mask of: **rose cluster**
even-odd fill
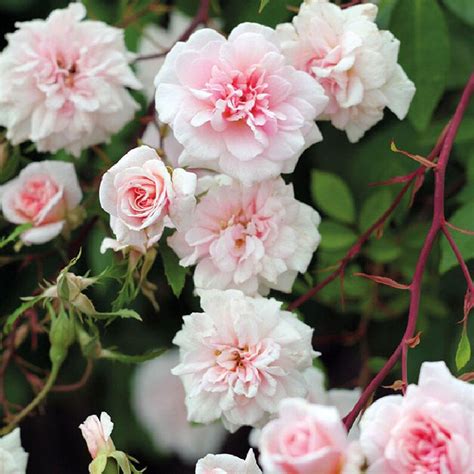
[[[111,249],[137,260],[159,246],[165,231],[169,234],[166,244],[175,252],[182,267],[194,267],[193,282],[203,311],[186,315],[173,341],[179,350],[136,373],[133,406],[157,445],[190,460],[221,447],[224,427],[232,432],[243,426],[253,426],[252,443],[260,449],[259,461],[265,473],[351,474],[356,473],[474,473],[474,387],[452,377],[443,363],[424,363],[418,385],[409,386],[405,395],[384,397],[369,407],[360,420],[360,432],[347,433],[342,422],[359,391],[325,392],[321,374],[313,366],[313,329],[269,295],[271,289],[290,294],[298,274],[305,273],[321,240],[318,228],[321,219],[317,211],[296,199],[293,188],[281,175],[292,173],[304,151],[323,138],[315,121],[328,120],[354,143],[382,118],[386,106],[401,120],[406,114],[416,89],[397,62],[399,42],[389,31],[380,31],[374,22],[378,7],[366,3],[343,9],[327,0],[307,0],[290,23],[271,28],[253,23],[241,23],[226,37],[209,27],[196,31],[185,41],[177,41],[153,72],[156,114],[142,138],[143,144],[129,151],[103,174],[98,193],[101,207],[108,215],[113,236],[103,240],[101,252]],[[32,140],[39,152],[54,152],[63,149],[78,157],[85,148],[104,142],[131,120],[138,106],[128,90],[142,87],[131,69],[121,30],[85,18],[85,7],[74,2],[65,9],[53,12],[46,20],[20,23],[0,57],[0,121],[13,145]],[[76,227],[80,219],[82,194],[73,164],[52,160],[28,164],[17,177],[0,188],[0,205],[6,221],[25,226],[20,237],[25,244],[41,244]],[[99,417],[89,417],[80,427],[96,465],[118,455],[111,438],[113,424],[105,412]],[[244,460],[224,454],[204,456],[196,465],[196,473],[261,473],[252,449]],[[28,457],[19,446],[18,431],[0,440],[0,460],[22,471]],[[150,71],[142,66],[146,95],[150,95]],[[187,29],[171,17],[172,35]],[[154,399],[164,385],[170,399]],[[175,438],[166,431],[170,424],[176,425]],[[188,421],[210,426],[190,427]]]

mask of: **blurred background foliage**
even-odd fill
[[[321,124],[324,141],[312,147],[301,157],[295,173],[289,177],[299,199],[315,206],[322,213],[322,243],[308,272],[298,279],[292,296],[277,294],[278,299],[289,302],[326,277],[360,235],[390,204],[402,185],[368,186],[415,169],[416,163],[390,149],[392,139],[400,149],[426,156],[452,114],[474,64],[474,2],[470,0],[380,0],[378,26],[392,31],[401,41],[400,62],[418,89],[407,120],[399,122],[390,112],[356,144],[350,144],[343,133],[326,124]],[[408,194],[385,227],[368,241],[359,256],[347,268],[344,284],[345,304],[341,305],[341,287],[338,279],[299,309],[306,322],[315,328],[314,347],[321,351],[330,386],[353,387],[365,384],[380,368],[403,334],[409,301],[407,292],[383,287],[353,275],[357,272],[384,275],[403,283],[409,283],[430,221],[432,209],[432,177],[429,173],[411,208]],[[23,425],[24,446],[31,453],[29,474],[85,473],[89,458],[77,426],[88,414],[108,410],[115,422],[114,439],[117,446],[139,458],[150,472],[182,473],[194,472],[194,467],[181,464],[177,459],[157,452],[133,415],[129,402],[130,380],[134,367],[100,360],[86,386],[72,394],[52,394],[41,415],[28,419]],[[88,150],[75,163],[84,188],[88,214],[85,224],[73,234],[69,244],[59,241],[42,246],[25,248],[18,254],[5,248],[0,255],[0,315],[6,315],[18,305],[19,297],[31,294],[43,279],[52,278],[63,260],[78,252],[74,245],[87,230],[79,274],[90,268],[94,276],[113,262],[115,255],[98,253],[101,239],[109,233],[107,219],[97,202],[97,177],[134,145],[142,126],[138,118],[146,114],[145,99],[137,95],[143,107],[136,119],[100,151]],[[409,379],[415,382],[422,360],[445,360],[456,375],[460,373],[453,362],[460,335],[465,283],[451,250],[441,238],[431,255],[424,280],[418,330],[422,332],[420,344],[409,352]],[[171,345],[171,339],[181,325],[181,316],[199,308],[189,274],[182,295],[176,299],[167,283],[161,260],[156,261],[149,278],[158,285],[157,297],[160,307],[159,313],[141,296],[133,305],[145,321],[119,321],[104,330],[103,339],[129,353],[140,353],[149,348]],[[474,104],[470,105],[458,135],[447,172],[446,207],[450,223],[474,231]],[[159,12],[141,13],[157,0],[84,0],[90,17],[116,25],[124,25],[128,48],[135,52],[144,27],[150,23],[167,25],[167,15]],[[290,19],[299,0],[270,0],[260,15],[258,0],[213,0],[213,14],[222,18],[225,33],[242,21],[254,21],[272,26]],[[13,31],[15,22],[46,17],[51,10],[68,5],[68,0],[0,0],[0,49],[5,46],[4,34]],[[37,153],[28,144],[9,151],[9,156],[0,173],[1,183],[11,178],[30,160],[52,158]],[[6,374],[8,399],[24,405],[33,394],[19,371],[12,366]],[[113,281],[94,288],[91,295],[98,309],[107,308],[120,290]],[[78,349],[68,358],[62,384],[78,381],[85,367]],[[453,231],[454,237],[472,271],[474,260],[474,237]],[[229,437],[224,450],[241,456],[248,450],[246,429]],[[40,339],[37,351],[22,350],[25,358],[47,367],[47,341]],[[196,11],[198,0],[161,1],[192,16]],[[388,385],[399,377],[397,366],[386,381]],[[65,153],[59,153],[53,159],[74,160]],[[474,371],[473,359],[460,372]],[[468,332],[471,341],[474,334],[474,325],[471,321]],[[11,231],[3,221],[0,232]],[[378,396],[390,391],[380,389]],[[95,219],[91,230],[86,227]]]

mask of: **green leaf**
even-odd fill
[[[8,236],[3,237],[0,241],[0,249],[4,247],[10,243],[15,241],[22,233],[29,229],[33,226],[31,223],[26,223],[16,227]]]
[[[187,269],[183,267],[179,264],[179,259],[175,253],[165,244],[161,244],[160,247],[160,251],[162,258],[166,277],[168,282],[171,287],[173,292],[176,297],[179,297],[184,287],[187,271]]]
[[[366,249],[366,253],[369,258],[375,262],[380,263],[389,263],[394,261],[400,257],[402,253],[402,251],[395,240],[384,235],[381,239],[372,239],[369,243]]]
[[[325,171],[313,170],[311,177],[311,191],[313,199],[317,206],[329,216],[344,223],[353,223],[355,219],[355,207],[353,198],[350,190],[346,183],[338,176],[334,174]]]
[[[331,250],[346,249],[357,240],[357,234],[349,228],[336,222],[326,220],[322,222],[319,228],[322,237],[321,244],[321,249]]]
[[[139,355],[126,355],[110,349],[102,349],[100,357],[105,359],[114,360],[122,363],[131,364],[135,364],[147,361],[158,357],[168,350],[165,348],[157,348],[159,349],[150,350],[143,354]]]
[[[474,231],[473,206],[471,202],[464,205],[455,212],[448,220],[449,222],[458,227],[470,231]],[[465,234],[455,230],[450,230],[451,233],[463,257],[466,261],[470,259],[474,258],[474,236]],[[455,267],[459,264],[446,238],[443,236],[441,243],[441,253],[440,268],[439,270],[442,274]]]
[[[444,15],[437,2],[432,0],[399,0],[392,14],[390,25],[390,30],[401,41],[399,61],[410,79],[414,81],[417,89],[407,117],[417,131],[424,131],[429,124],[433,113],[445,89],[450,63],[449,38]]]
[[[376,20],[377,26],[378,24],[379,29],[388,29],[392,13],[395,6],[398,0],[380,0],[378,3],[378,12]]]
[[[443,2],[454,14],[458,16],[458,18],[474,27],[474,2],[471,0],[443,0]]]
[[[374,191],[364,202],[359,217],[359,229],[363,231],[367,230],[388,208],[392,202],[392,194],[390,190],[386,188],[382,188]]]
[[[465,326],[462,332],[460,341],[458,345],[455,358],[456,366],[458,371],[462,369],[469,361],[471,357],[471,350],[470,343]]]
[[[8,316],[4,328],[4,333],[10,332],[13,326],[16,321],[27,309],[31,308],[38,302],[42,299],[41,295],[34,297],[30,297],[24,302],[12,313]]]
[[[259,13],[263,13],[262,12],[269,2],[271,0],[260,0]]]
[[[106,467],[107,463],[107,456],[104,454],[102,454],[98,456],[89,464],[89,472],[92,474],[102,474],[104,471]]]
[[[109,319],[113,318],[118,317],[125,319],[131,318],[136,320],[143,321],[139,314],[135,311],[130,309],[120,309],[115,311],[109,312],[97,312],[91,315],[93,317],[96,319]]]

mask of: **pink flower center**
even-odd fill
[[[64,215],[64,208],[63,204],[62,191],[54,181],[47,176],[36,176],[25,183],[17,198],[15,204],[15,210],[28,221],[45,224],[61,219]]]
[[[236,70],[226,72],[214,65],[210,79],[205,86],[205,91],[209,93],[209,100],[213,106],[214,112],[211,124],[217,130],[225,128],[225,122],[244,122],[251,128],[267,126],[265,132],[270,133],[276,125],[277,114],[270,110],[270,95],[269,86],[265,79],[265,71],[260,69],[256,66],[251,67],[248,71],[243,72]]]
[[[435,474],[440,474],[444,472],[448,472],[449,466],[448,447],[451,439],[451,435],[448,431],[435,421],[429,418],[420,416],[413,420],[407,428],[405,434],[399,442],[401,451],[405,453],[406,464],[418,472],[427,472]]]
[[[259,388],[268,391],[275,385],[272,375],[279,375],[280,369],[271,365],[280,357],[280,346],[270,339],[265,339],[254,345],[222,344],[218,343],[214,344],[214,365],[206,371],[201,382],[201,389],[213,392],[226,391],[231,387],[236,394],[250,398],[255,397]]]
[[[74,82],[75,76],[77,72],[77,66],[75,62],[66,62],[59,54],[56,61],[57,67],[56,74],[56,78],[55,82],[62,84],[66,87],[70,88],[74,86]]]

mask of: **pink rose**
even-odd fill
[[[261,474],[262,472],[256,463],[255,456],[252,450],[250,448],[245,460],[243,460],[235,456],[227,454],[221,454],[217,455],[209,454],[197,462],[195,473],[198,474]]]
[[[77,157],[84,148],[106,141],[132,119],[138,106],[126,88],[140,89],[140,85],[128,63],[132,57],[126,49],[122,30],[109,26],[102,22],[85,20],[86,11],[83,3],[73,2],[67,8],[54,10],[47,19],[17,23],[18,30],[7,36],[8,45],[0,55],[0,125],[7,127],[7,137],[14,145],[29,140],[35,143],[38,150],[54,152],[63,148]]]
[[[402,474],[411,473],[454,474],[474,474],[474,386],[457,379],[450,374],[444,362],[426,362],[422,365],[418,385],[409,385],[405,396],[397,395],[384,397],[376,401],[363,414],[360,424],[361,434],[360,443],[368,461],[368,474]]]
[[[324,110],[328,100],[321,87],[308,75],[287,64],[278,46],[275,32],[270,28],[251,23],[243,23],[233,30],[227,40],[214,30],[204,29],[194,33],[186,43],[178,42],[168,55],[155,80],[157,110],[161,121],[170,125],[176,138],[185,147],[185,152],[180,158],[180,164],[199,168],[211,167],[247,183],[259,181],[293,171],[299,157],[308,146],[323,139],[313,120]]]
[[[112,248],[116,250],[130,246],[144,253],[148,248],[159,240],[165,226],[179,228],[192,212],[195,202],[194,194],[196,185],[196,176],[180,168],[173,170],[172,175],[154,149],[147,146],[141,146],[130,151],[104,174],[99,191],[100,202],[103,209],[111,215],[111,226],[118,240],[114,242],[107,241],[103,248]]]
[[[310,74],[323,88],[329,98],[329,102],[321,118],[329,119],[336,128],[345,130],[350,141],[357,142],[365,132],[383,118],[383,111],[386,106],[401,120],[405,117],[415,92],[415,87],[397,62],[400,42],[388,31],[378,30],[375,20],[378,8],[370,3],[350,7],[343,9],[327,0],[306,0],[301,6],[298,14],[293,18],[293,22],[279,25],[276,30],[283,52],[293,66]]]
[[[349,452],[350,445],[338,411],[333,407],[312,404],[301,398],[288,398],[280,402],[279,411],[279,417],[271,421],[263,428],[259,444],[261,454],[260,461],[265,471],[274,474],[341,474],[346,464],[353,470],[345,472],[358,472],[351,464]]]
[[[68,214],[77,207],[82,198],[82,193],[74,167],[71,163],[56,161],[44,161],[29,164],[20,172],[19,176],[0,187],[0,203],[3,214],[6,220],[15,224],[31,223],[33,227],[22,234],[21,239],[27,244],[42,244],[52,239],[61,233],[67,222]]]
[[[318,227],[320,220],[319,214],[309,206],[294,199],[293,186],[285,184],[281,177],[246,186],[238,182],[226,186],[214,187],[200,200],[192,217],[189,221],[189,228],[180,229],[167,240],[181,259],[179,264],[186,266],[197,264],[194,275],[194,283],[197,288],[214,289],[236,288],[248,294],[267,294],[270,288],[285,292],[290,292],[298,272],[305,272],[320,241]]]
[[[99,419],[96,415],[92,415],[86,418],[86,419],[79,427],[86,442],[89,452],[94,460],[100,452],[109,452],[115,449],[113,442],[110,436],[113,429],[113,424],[110,417],[106,412],[102,412]]]

